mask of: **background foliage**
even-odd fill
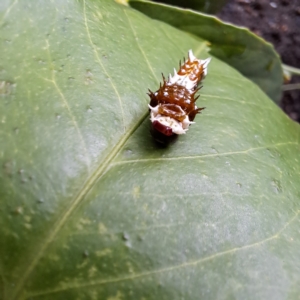
[[[161,2],[172,5],[185,8],[189,8],[195,10],[201,11],[201,12],[213,14],[217,12],[224,6],[227,1],[228,0],[188,0],[184,1],[174,0],[166,0],[162,1],[154,1],[157,2]]]

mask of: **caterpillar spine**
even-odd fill
[[[211,59],[210,58],[203,60],[197,59],[191,50],[188,51],[188,57],[180,67],[178,73],[174,67],[174,75],[169,74],[167,81],[163,74],[163,84],[160,84],[160,88],[155,92],[149,90],[150,104],[149,102],[150,118],[152,125],[152,133],[167,136],[185,134],[197,114],[201,112],[204,108],[198,108],[195,103],[199,96],[195,97],[196,92],[201,88],[197,88],[197,87],[207,74],[207,67]]]

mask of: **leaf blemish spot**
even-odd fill
[[[12,82],[4,81],[0,81],[0,96],[8,96],[14,92],[16,87],[16,84]]]
[[[278,193],[282,192],[282,188],[281,183],[279,180],[273,179],[271,183],[272,186],[274,191],[277,193]]]
[[[89,253],[86,249],[83,253],[83,257],[86,258],[89,256]]]
[[[129,234],[125,232],[123,232],[122,237],[122,238],[124,241],[128,241],[129,239]]]
[[[84,81],[85,85],[89,85],[93,83],[93,76],[92,72],[88,69],[87,68],[85,75],[85,79]]]

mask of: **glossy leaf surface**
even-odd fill
[[[299,125],[290,121],[259,88],[223,62],[213,56],[198,104],[207,107],[187,133],[167,148],[158,147],[150,137],[146,89],[157,89],[163,71],[166,75],[191,48],[199,58],[209,57],[207,44],[167,25],[150,19],[130,8],[111,1],[42,1],[35,3],[23,0],[1,2],[1,50],[0,93],[0,202],[0,298],[5,300],[30,299],[200,299],[298,299],[300,271],[299,250],[299,173]]]

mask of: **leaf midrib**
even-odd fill
[[[11,299],[17,299],[20,294],[21,289],[35,267],[39,261],[45,251],[51,243],[57,234],[63,226],[68,218],[85,197],[94,185],[94,183],[102,177],[106,172],[111,162],[117,155],[129,138],[140,125],[147,117],[149,113],[147,112],[142,115],[142,117],[136,123],[119,141],[115,146],[108,156],[104,159],[102,163],[83,184],[83,185],[75,197],[71,204],[61,215],[57,222],[53,226],[53,230],[51,231],[46,239],[42,241],[42,244],[34,257],[34,260],[31,262],[16,286],[14,293]]]
[[[54,229],[49,233],[47,237],[38,248],[39,249],[31,262],[15,287],[12,299],[16,299],[23,294],[21,290],[27,280],[44,253],[71,214],[86,196],[93,186],[95,182],[101,178],[109,167],[110,163],[117,155],[129,138],[140,125],[147,117],[149,113],[146,111],[130,130],[126,131],[124,121],[124,117],[122,112],[123,119],[124,133],[125,133],[110,153],[93,173],[89,177],[83,184],[79,191],[72,201],[70,206],[63,212],[57,222],[53,226]],[[105,73],[108,74],[101,61],[91,38],[87,21],[86,12],[86,1],[84,0],[83,3],[84,25],[85,25],[89,42],[95,54],[96,60]],[[147,59],[146,55],[137,41],[138,48],[139,48],[142,53],[149,68],[154,77],[158,81],[148,59]],[[110,81],[113,89],[120,103],[121,108],[123,112],[122,102],[119,94],[114,84]],[[137,37],[136,33],[134,30],[127,14],[124,9],[124,14],[125,14],[134,37]]]

